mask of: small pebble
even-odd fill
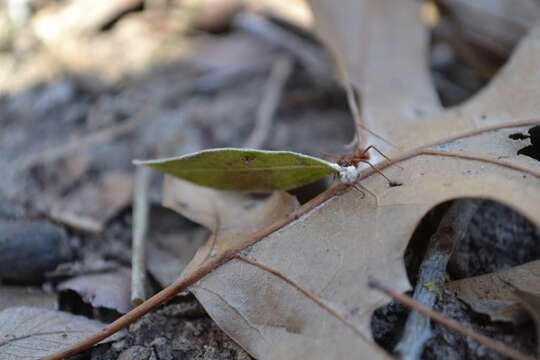
[[[61,263],[71,260],[73,256],[66,234],[63,229],[46,222],[26,221],[0,221],[0,280],[7,283],[21,285],[42,283],[45,279],[45,273],[54,269]]]

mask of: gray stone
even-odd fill
[[[0,221],[0,279],[5,282],[15,284],[35,284],[45,281],[45,272],[53,270],[61,263],[71,260],[73,255],[66,234],[63,229],[46,222],[22,221]]]

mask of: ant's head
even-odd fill
[[[352,160],[347,158],[344,158],[339,160],[338,159],[337,163],[339,166],[344,167],[352,166],[356,166]]]

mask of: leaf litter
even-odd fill
[[[525,182],[525,190],[533,190],[537,186],[538,170],[536,165],[516,156],[515,149],[502,140],[501,131],[525,131],[536,122],[529,120],[517,123],[510,109],[506,118],[495,111],[489,117],[477,109],[465,106],[438,114],[439,107],[417,94],[426,95],[429,100],[434,93],[428,84],[422,84],[404,101],[395,101],[379,115],[372,116],[383,108],[370,99],[362,109],[365,123],[371,128],[379,121],[389,125],[391,116],[401,129],[388,128],[384,135],[395,147],[384,151],[403,166],[404,170],[389,168],[383,170],[393,179],[398,179],[405,185],[399,188],[389,188],[368,170],[362,176],[369,176],[362,182],[376,195],[363,198],[357,193],[349,192],[331,199],[301,219],[271,235],[245,252],[244,256],[277,270],[319,298],[325,304],[356,324],[366,335],[361,341],[357,337],[344,335],[344,324],[333,317],[321,315],[319,322],[311,322],[309,316],[320,311],[309,297],[302,299],[298,290],[269,271],[242,261],[234,261],[218,269],[195,287],[209,294],[207,309],[228,332],[252,353],[262,358],[272,358],[280,354],[292,358],[304,356],[302,348],[312,346],[314,358],[328,356],[345,357],[356,349],[384,358],[383,353],[369,342],[370,334],[366,322],[374,308],[385,301],[382,297],[363,288],[364,273],[372,273],[401,292],[409,287],[401,261],[404,247],[421,216],[437,202],[463,195],[490,197],[500,199],[523,211],[538,224],[537,197],[520,196],[517,188]],[[367,93],[366,88],[372,89],[373,100],[381,87],[377,85],[390,83],[367,75],[370,71],[352,72],[350,68],[347,72],[357,87]],[[384,5],[370,6],[378,16],[365,20],[376,22],[379,18],[388,19],[388,10]],[[398,57],[388,56],[390,63],[383,64],[388,73],[380,78],[395,76],[398,72],[390,60]],[[332,247],[333,243],[343,244],[342,236],[357,240],[359,233],[365,243],[351,242],[346,247]],[[392,42],[369,40],[369,45],[391,47]],[[305,249],[307,244],[320,250],[322,244],[329,254]],[[407,8],[397,16],[411,16],[410,5],[399,5]],[[422,72],[408,71],[412,62],[399,71],[401,75]],[[216,285],[215,277],[221,277],[222,283],[229,284],[225,290]],[[486,125],[463,119],[488,118]],[[530,108],[531,101],[524,112],[537,116],[539,110]],[[347,256],[355,261],[353,268],[340,258]],[[341,287],[350,288],[352,284],[358,285],[356,289],[344,289],[352,293],[343,296]],[[227,325],[227,316],[236,317],[239,323]],[[381,273],[380,261],[385,261],[388,274]],[[348,251],[363,253],[368,260],[352,255]],[[404,217],[389,227],[388,219]],[[479,95],[473,102],[490,102]],[[427,151],[417,149],[437,142]],[[419,131],[403,132],[406,126],[402,124]],[[360,81],[356,75],[366,76],[370,79]],[[323,341],[329,331],[334,335]],[[335,270],[328,279],[328,269]],[[521,172],[529,175],[523,181]],[[452,129],[445,121],[457,126]],[[495,183],[493,190],[485,188]],[[453,151],[457,153],[447,154],[442,151]],[[394,242],[388,247],[389,237]],[[381,249],[372,249],[374,243]],[[361,290],[368,295],[356,294]],[[269,312],[277,315],[270,319]],[[421,179],[420,185],[412,182]],[[341,335],[337,342],[330,342]],[[475,142],[482,140],[481,147]],[[432,124],[425,122],[427,116]],[[373,66],[374,61],[365,61]],[[420,105],[427,105],[428,111]]]
[[[193,290],[200,302],[221,327],[255,357],[261,359],[286,358],[346,358],[359,353],[374,359],[387,357],[371,339],[369,320],[374,309],[387,302],[384,296],[366,288],[368,278],[373,277],[400,292],[410,289],[403,262],[404,250],[417,224],[427,211],[439,203],[459,197],[476,197],[496,199],[517,209],[535,223],[540,225],[540,195],[537,190],[540,183],[540,165],[537,161],[517,154],[518,146],[508,137],[511,133],[524,132],[539,122],[538,89],[530,75],[540,67],[537,44],[540,40],[540,28],[536,27],[518,48],[509,62],[483,91],[461,106],[442,111],[432,86],[422,57],[427,45],[427,34],[418,17],[418,5],[411,2],[348,2],[338,9],[323,2],[313,1],[316,24],[352,83],[362,94],[362,122],[394,146],[367,135],[369,143],[374,143],[403,168],[388,167],[383,170],[388,177],[404,185],[397,187],[388,187],[385,180],[368,169],[362,176],[362,185],[376,195],[363,198],[356,191],[348,191],[329,200],[302,219],[271,234],[245,251],[244,257],[280,273],[335,309],[365,336],[359,337],[340,320],[326,312],[314,301],[272,273],[249,263],[234,260],[218,268],[199,282]],[[369,38],[363,45],[369,50],[363,52],[351,45],[359,32]],[[369,5],[369,14],[357,19],[363,7]]]
[[[0,311],[0,355],[4,360],[33,359],[38,359],[52,353],[59,347],[68,345],[102,328],[106,324],[80,316],[58,311],[34,307],[21,306],[8,308]],[[106,341],[118,340],[122,336],[121,332]]]

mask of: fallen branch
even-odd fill
[[[459,199],[454,202],[444,216],[436,231],[431,238],[424,258],[420,266],[419,274],[413,296],[413,300],[431,309],[434,305],[446,278],[446,267],[456,245],[465,235],[469,223],[482,201],[474,199]],[[402,338],[395,348],[395,352],[399,354],[401,359],[408,360],[420,359],[425,344],[432,336],[429,318],[413,310],[408,317]]]
[[[439,323],[444,326],[475,340],[481,344],[502,354],[516,360],[538,360],[533,357],[522,353],[509,347],[486,336],[478,333],[471,329],[465,327],[453,319],[446,317],[415,301],[408,296],[391,289],[387,287],[380,282],[373,279],[367,284],[372,288],[380,291],[402,304],[409,307]]]

